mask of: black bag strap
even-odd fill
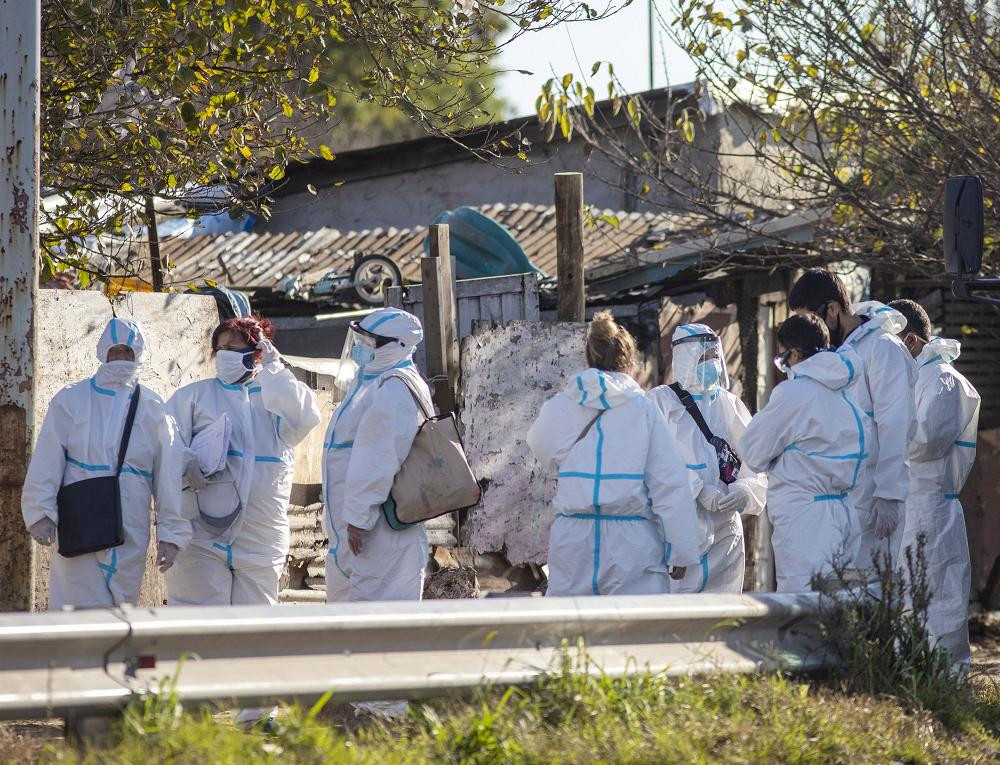
[[[130,403],[126,419],[118,456],[116,471],[116,476],[120,476],[124,462],[137,409],[139,400],[140,386],[137,381],[130,399]]]
[[[675,382],[669,385],[677,396],[688,413],[694,420],[705,438],[710,443],[714,440],[714,435],[708,425],[690,393],[681,387],[680,384]]]
[[[584,439],[589,432],[592,427],[596,422],[599,417],[603,414],[604,410],[601,410],[590,420],[586,426],[581,432],[574,442],[574,446]]]

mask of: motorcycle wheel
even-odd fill
[[[362,257],[352,270],[350,280],[353,284],[356,295],[363,304],[370,306],[381,306],[384,301],[384,293],[387,288],[402,285],[402,275],[398,266],[389,257],[378,255],[370,255]]]

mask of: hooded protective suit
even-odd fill
[[[742,592],[745,555],[741,515],[759,515],[763,508],[768,490],[765,474],[751,472],[744,464],[735,483],[728,486],[720,480],[716,450],[706,439],[674,391],[668,386],[659,386],[647,394],[660,409],[680,447],[691,481],[693,496],[698,500],[698,512],[702,533],[700,565],[688,569],[683,579],[670,582],[670,592]],[[672,364],[673,378],[690,393],[712,433],[724,439],[735,448],[752,416],[740,399],[725,389],[724,358],[719,337],[705,324],[680,325],[674,332]],[[718,499],[732,493],[740,495],[737,509],[718,510]],[[714,351],[713,359],[704,358],[707,351]]]
[[[325,506],[324,527],[331,541],[326,561],[327,601],[420,600],[429,549],[423,524],[400,530],[391,529],[380,507],[387,500],[396,474],[407,456],[423,418],[406,383],[394,377],[406,378],[419,394],[427,411],[435,411],[429,390],[412,361],[412,354],[424,335],[418,318],[400,309],[386,308],[375,311],[360,322],[360,330],[395,340],[372,351],[360,346],[362,354],[353,354],[360,367],[344,401],[333,414],[324,441],[323,484]],[[355,556],[348,547],[347,525],[366,530],[362,552]]]
[[[737,447],[748,469],[768,472],[767,511],[773,525],[772,537],[778,592],[809,592],[811,576],[830,574],[834,560],[847,564],[855,557],[858,540],[858,521],[849,493],[858,478],[866,448],[863,415],[847,390],[863,371],[859,357],[848,348],[838,352],[822,351],[791,368],[788,380],[777,385],[767,405],[750,421]]]
[[[877,538],[875,507],[881,499],[905,504],[909,482],[908,451],[916,426],[913,390],[916,369],[910,353],[895,335],[906,326],[906,319],[901,313],[875,300],[853,305],[854,312],[866,320],[845,339],[841,348],[852,348],[861,357],[864,371],[852,385],[851,394],[871,422],[866,437],[868,455],[859,480],[850,497],[857,510],[862,530],[856,565],[863,569],[871,566],[873,555],[880,550],[889,552],[897,560],[904,524],[902,509],[899,522],[888,543]]]
[[[928,612],[928,628],[931,638],[947,649],[955,661],[966,663],[970,660],[968,629],[968,606],[971,587],[971,564],[963,509],[959,501],[959,495],[975,459],[980,397],[974,387],[950,364],[960,355],[960,343],[934,336],[916,359],[918,371],[915,392],[917,415],[916,435],[910,444],[910,483],[902,545],[916,549],[917,534],[926,534],[927,575],[931,596]]]
[[[225,413],[233,425],[225,468],[220,474],[211,476],[213,492],[188,489],[183,492],[185,516],[193,521],[194,537],[187,550],[183,551],[167,574],[168,598],[171,605],[227,605],[276,604],[279,584],[289,547],[288,503],[293,477],[293,449],[322,419],[313,393],[277,360],[265,364],[254,377],[241,384],[228,384],[217,378],[196,381],[176,391],[168,403],[185,444]],[[241,508],[232,524],[222,529],[205,522],[198,511],[221,518],[236,506]]]
[[[548,556],[549,580],[548,595],[652,594],[668,592],[668,566],[693,566],[699,562],[699,533],[697,516],[684,464],[675,441],[655,404],[645,397],[639,385],[627,374],[606,372],[591,368],[578,374],[564,391],[546,402],[527,435],[527,443],[542,465],[558,465],[558,489],[553,503],[556,512],[550,533]]]
[[[150,539],[151,499],[155,498],[158,540],[184,548],[191,536],[191,524],[182,518],[180,490],[182,466],[181,446],[160,396],[141,385],[139,402],[119,483],[120,487],[125,543],[119,547],[69,558],[53,553],[50,572],[49,610],[65,607],[107,607],[137,603]],[[130,399],[134,391],[144,350],[144,337],[139,323],[132,319],[112,318],[98,342],[97,357],[102,364],[92,378],[67,385],[55,395],[44,418],[22,492],[22,514],[28,529],[44,518],[58,522],[57,495],[62,485],[114,473]],[[108,351],[114,345],[126,345],[134,351],[135,361],[106,362]]]

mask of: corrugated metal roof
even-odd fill
[[[398,265],[407,281],[420,282],[420,260],[426,226],[400,229],[391,227],[360,231],[341,232],[332,228],[290,233],[244,232],[198,236],[161,242],[161,256],[171,269],[164,280],[174,285],[209,279],[240,288],[271,288],[286,276],[296,276],[309,286],[330,272],[349,272],[357,253],[387,255]],[[586,265],[588,269],[612,261],[626,261],[636,255],[627,248],[650,232],[667,232],[668,238],[690,235],[696,220],[677,214],[607,212],[619,225],[603,220],[584,227]],[[552,276],[556,271],[556,232],[554,207],[528,204],[495,204],[481,207],[481,211],[507,228],[538,268]]]

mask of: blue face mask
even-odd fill
[[[707,389],[718,384],[722,374],[721,362],[717,359],[713,359],[708,361],[700,363],[697,368],[697,378],[702,388]]]
[[[374,359],[375,354],[373,350],[361,345],[356,344],[351,349],[351,359],[357,364],[360,369],[362,369]]]

